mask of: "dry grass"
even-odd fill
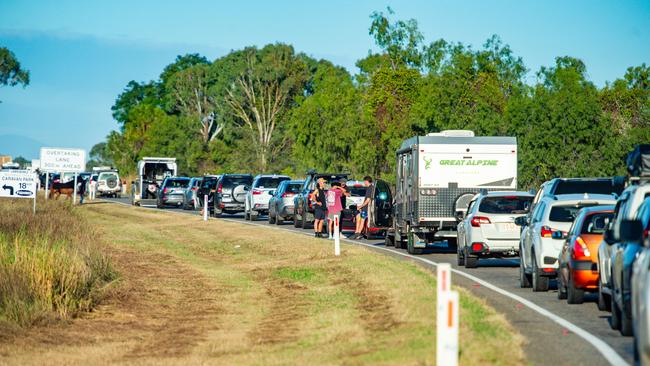
[[[91,314],[75,320],[72,325],[35,328],[31,333],[0,345],[0,360],[5,359],[8,364],[94,364],[115,363],[145,365],[205,364],[226,365],[279,365],[294,364],[325,365],[426,365],[435,363],[435,282],[431,274],[411,264],[394,260],[359,247],[344,246],[342,256],[335,259],[330,242],[274,230],[215,220],[205,223],[196,217],[105,204],[87,205],[81,209],[91,223],[99,227],[110,246],[110,256],[122,279],[121,291]],[[501,317],[480,301],[461,292],[461,364],[493,364],[514,365],[523,363],[522,340]]]
[[[64,319],[72,317],[82,311],[89,311],[99,300],[103,286],[115,277],[106,256],[100,251],[100,240],[96,234],[80,216],[73,212],[69,206],[60,201],[39,202],[39,209],[34,216],[31,210],[32,200],[0,200],[0,337],[20,328],[49,319]]]

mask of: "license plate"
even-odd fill
[[[509,231],[515,231],[517,230],[517,226],[513,223],[504,223],[503,226],[504,230]]]

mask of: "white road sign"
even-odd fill
[[[34,173],[22,170],[17,170],[11,171],[8,170],[4,171],[0,171],[0,197],[19,198],[35,198],[37,185]]]
[[[53,148],[41,148],[40,159],[40,163],[41,171],[46,171],[50,172],[54,171],[59,172],[82,172],[85,170],[86,156],[85,150],[81,149]]]

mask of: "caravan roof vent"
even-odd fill
[[[433,136],[452,137],[474,137],[475,135],[473,131],[469,130],[446,130],[436,133],[430,133],[426,135],[429,136]]]

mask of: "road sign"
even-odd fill
[[[36,194],[36,178],[34,174],[28,171],[22,170],[15,170],[11,171],[0,171],[0,197],[19,198],[35,198]]]
[[[41,171],[54,172],[82,172],[85,170],[86,156],[85,150],[81,149],[55,148],[47,148],[41,148],[40,157],[40,163]]]

